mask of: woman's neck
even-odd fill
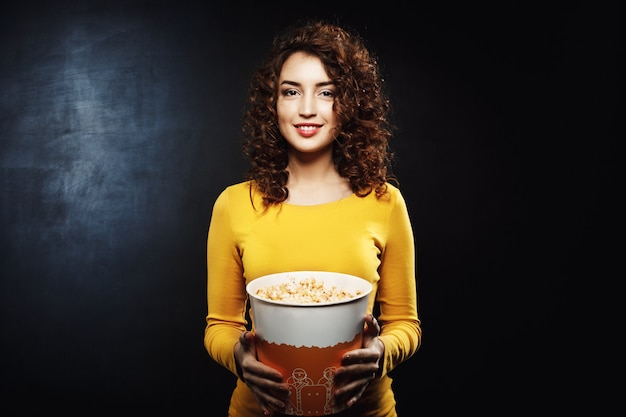
[[[325,203],[339,200],[353,194],[348,180],[340,176],[334,165],[331,155],[326,158],[301,158],[292,155],[287,169],[289,173],[289,178],[287,186],[289,193],[289,197],[287,203],[298,205],[312,205]]]

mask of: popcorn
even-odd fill
[[[294,277],[288,277],[285,282],[260,288],[255,293],[258,297],[273,301],[277,301],[301,304],[310,304],[331,302],[335,302],[354,298],[361,294],[361,291],[350,292],[344,289],[340,289],[335,286],[328,287],[321,281],[316,280],[315,277],[306,278],[296,281]]]

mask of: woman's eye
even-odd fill
[[[283,90],[283,95],[288,96],[292,96],[297,95],[297,91],[293,89]]]
[[[326,97],[334,97],[334,93],[331,91],[322,91],[321,94],[322,95]]]

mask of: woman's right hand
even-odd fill
[[[286,407],[289,394],[289,390],[288,385],[282,382],[283,377],[278,371],[258,361],[256,352],[255,337],[253,333],[249,331],[245,331],[241,335],[238,342],[234,347],[235,360],[238,366],[239,375],[254,394],[258,403],[262,409],[265,415],[269,415],[271,410],[282,412]]]

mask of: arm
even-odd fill
[[[247,297],[242,263],[232,226],[232,210],[229,203],[228,190],[219,196],[214,205],[207,241],[207,299],[208,309],[204,339],[205,347],[212,358],[243,380],[254,394],[265,415],[269,415],[271,409],[280,410],[285,407],[285,402],[289,392],[288,387],[282,383],[282,374],[257,360],[254,337],[252,333],[246,330],[247,324],[246,317]]]
[[[397,191],[389,216],[386,238],[379,269],[380,279],[376,296],[380,307],[380,323],[370,315],[366,316],[363,343],[363,348],[351,351],[344,355],[341,366],[337,371],[335,381],[338,388],[335,393],[337,403],[350,407],[360,398],[371,380],[384,375],[415,353],[421,343],[421,329],[418,317],[415,272],[415,260],[413,235],[405,202]]]
[[[380,308],[379,320],[381,325],[381,333],[379,337],[385,347],[384,358],[380,375],[384,375],[409,358],[417,351],[421,343],[421,323],[418,317],[416,276],[415,271],[415,247],[413,233],[406,204],[399,190],[396,194],[396,200],[390,215],[387,240],[380,267],[380,279],[377,298]]]
[[[247,323],[245,316],[246,301],[245,284],[243,276],[243,269],[231,225],[232,220],[229,210],[228,192],[224,191],[217,199],[214,205],[207,240],[207,303],[208,309],[204,339],[204,344],[207,351],[212,358],[235,374],[237,373],[233,349],[239,338],[240,334],[246,330]]]

